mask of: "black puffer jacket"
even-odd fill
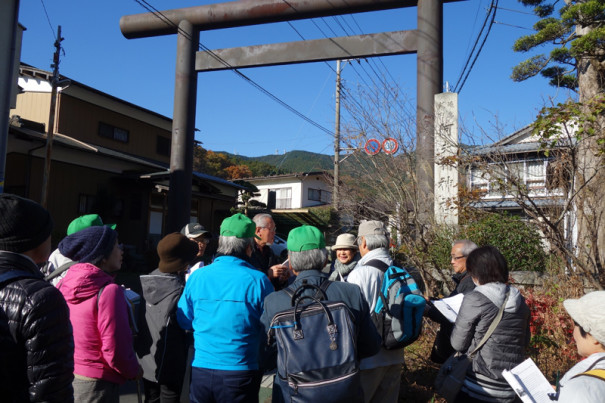
[[[73,358],[74,346],[68,308],[62,295],[55,287],[45,281],[37,266],[29,259],[22,255],[0,250],[0,401],[5,402],[73,402]]]
[[[529,322],[529,309],[519,291],[511,285],[509,298],[506,303],[502,318],[494,332],[476,355],[473,361],[472,371],[492,379],[504,380],[501,373],[505,369],[510,369],[525,360],[525,350],[530,341]],[[497,315],[506,293],[506,285],[502,283],[490,283],[476,287],[472,292],[465,295],[451,336],[451,345],[457,351],[466,352],[472,351],[486,333],[492,321]]]

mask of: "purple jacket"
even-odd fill
[[[68,305],[73,329],[75,349],[74,356],[74,374],[99,379],[121,384],[127,380],[135,378],[138,372],[139,365],[133,347],[133,341],[129,322],[127,302],[121,287],[114,283],[112,277],[95,266],[87,262],[73,265],[58,286]],[[104,287],[100,295],[99,290]]]

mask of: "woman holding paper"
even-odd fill
[[[560,381],[560,393],[558,401],[568,403],[588,403],[605,401],[605,291],[594,291],[578,299],[568,299],[564,301],[564,306],[574,322],[573,336],[577,346],[578,352],[584,359],[569,370]]]
[[[492,246],[484,246],[472,251],[467,258],[466,265],[476,287],[473,291],[465,295],[450,339],[453,349],[464,354],[473,351],[487,333],[492,323],[496,324],[494,330],[476,353],[466,375],[462,388],[455,401],[460,402],[511,402],[516,400],[516,394],[502,376],[502,371],[513,367],[525,360],[525,350],[530,341],[529,322],[529,310],[519,290],[508,284],[508,270],[506,261],[498,249]],[[501,318],[498,314],[502,310]]]

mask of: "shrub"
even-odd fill
[[[491,213],[483,216],[465,226],[460,232],[459,237],[471,240],[480,246],[489,245],[497,247],[507,260],[509,271],[545,271],[546,265],[546,257],[539,233],[533,225],[522,220],[518,217],[507,214],[497,214]]]
[[[530,311],[530,328],[531,336],[529,354],[549,380],[554,383],[557,371],[561,376],[582,358],[577,354],[577,347],[575,343],[569,343],[573,338],[573,323],[563,306],[563,301],[568,298],[577,298],[584,294],[581,280],[574,276],[566,276],[562,275],[555,278],[540,288],[530,288],[522,291]]]

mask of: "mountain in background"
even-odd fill
[[[284,173],[289,173],[308,172],[325,170],[329,171],[333,171],[333,156],[305,151],[294,150],[280,155],[270,155],[255,157],[249,157],[231,154],[223,151],[216,151],[216,153],[223,154],[231,158],[239,159],[245,164],[246,161],[257,161],[266,163],[276,167],[276,171],[278,170]]]

